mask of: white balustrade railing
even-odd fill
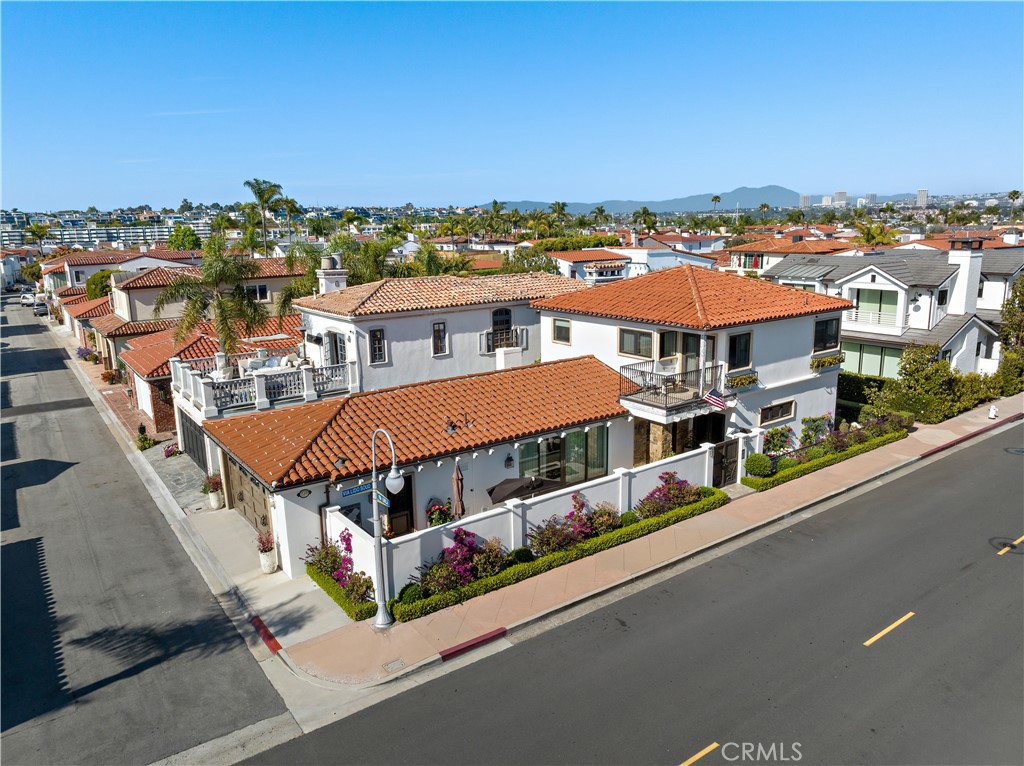
[[[348,389],[348,363],[321,367],[313,370],[313,389],[319,395],[324,393],[344,391]]]
[[[256,387],[254,378],[242,378],[237,380],[219,381],[204,381],[204,387],[208,386],[211,392],[211,401],[218,410],[227,408],[245,406],[252,406],[256,400]]]
[[[858,309],[845,311],[845,321],[855,323],[883,326],[894,327],[898,326],[898,316],[894,313],[881,312]]]

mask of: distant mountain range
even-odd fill
[[[588,214],[599,204],[609,213],[630,213],[644,206],[656,213],[711,211],[714,207],[711,201],[714,192],[666,200],[607,200],[589,203],[575,202],[566,203],[566,210],[573,215]],[[718,212],[733,212],[738,205],[740,209],[757,209],[763,202],[772,207],[787,207],[794,208],[799,205],[800,193],[777,185],[759,187],[740,187],[730,192],[716,192],[722,198],[717,207]],[[521,200],[504,202],[506,210],[517,209],[521,212],[536,209],[548,209],[551,202]],[[915,194],[908,193],[876,197],[879,203],[914,198]],[[812,204],[821,203],[821,194],[810,195]],[[848,199],[850,206],[854,205],[858,196],[850,194]],[[480,206],[486,208],[488,203]]]

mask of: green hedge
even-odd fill
[[[306,569],[307,575],[339,605],[352,620],[359,621],[375,617],[377,610],[376,602],[354,602],[347,598],[343,591],[334,578],[319,571],[307,564]]]
[[[706,487],[700,487],[702,499],[673,511],[623,527],[583,542],[567,550],[554,553],[531,562],[514,565],[494,576],[475,581],[465,586],[409,604],[393,603],[393,614],[398,621],[409,621],[541,574],[563,565],[644,536],[679,522],[725,505],[729,499],[724,491]]]
[[[746,476],[741,479],[743,484],[759,492],[772,488],[820,469],[840,462],[904,438],[908,435],[904,429],[872,439],[860,444],[852,446],[840,453],[833,453],[781,471],[770,477],[762,478]]]
[[[839,375],[837,390],[837,399],[864,404],[869,402],[869,394],[882,388],[888,379],[883,377],[859,374],[842,370]]]

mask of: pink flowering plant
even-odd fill
[[[787,425],[770,429],[765,433],[763,443],[763,454],[776,454],[788,451],[793,437],[793,429]]]
[[[634,511],[639,518],[644,519],[652,518],[694,502],[700,499],[699,487],[690,484],[685,480],[680,480],[675,472],[666,472],[658,476],[661,484],[644,497],[636,507]]]
[[[452,508],[451,499],[444,503],[432,503],[426,510],[429,526],[436,526],[453,521],[454,515]]]
[[[528,544],[536,556],[543,556],[573,547],[585,540],[616,528],[619,524],[617,511],[610,504],[602,503],[593,509],[581,492],[574,492],[571,498],[572,510],[563,518],[556,515],[544,521],[528,534]]]
[[[344,529],[339,536],[340,543],[338,567],[331,575],[349,599],[356,602],[368,600],[373,598],[373,590],[372,579],[364,572],[355,572],[352,557],[352,536],[350,530]]]

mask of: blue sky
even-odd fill
[[[933,194],[1020,189],[1024,154],[1022,3],[623,3],[436,3],[2,3],[2,207],[28,210],[118,206],[246,199],[242,181],[253,176],[277,181],[302,204],[468,204],[496,199],[593,202],[608,199],[661,199],[775,183],[803,193],[896,193],[927,187]]]

